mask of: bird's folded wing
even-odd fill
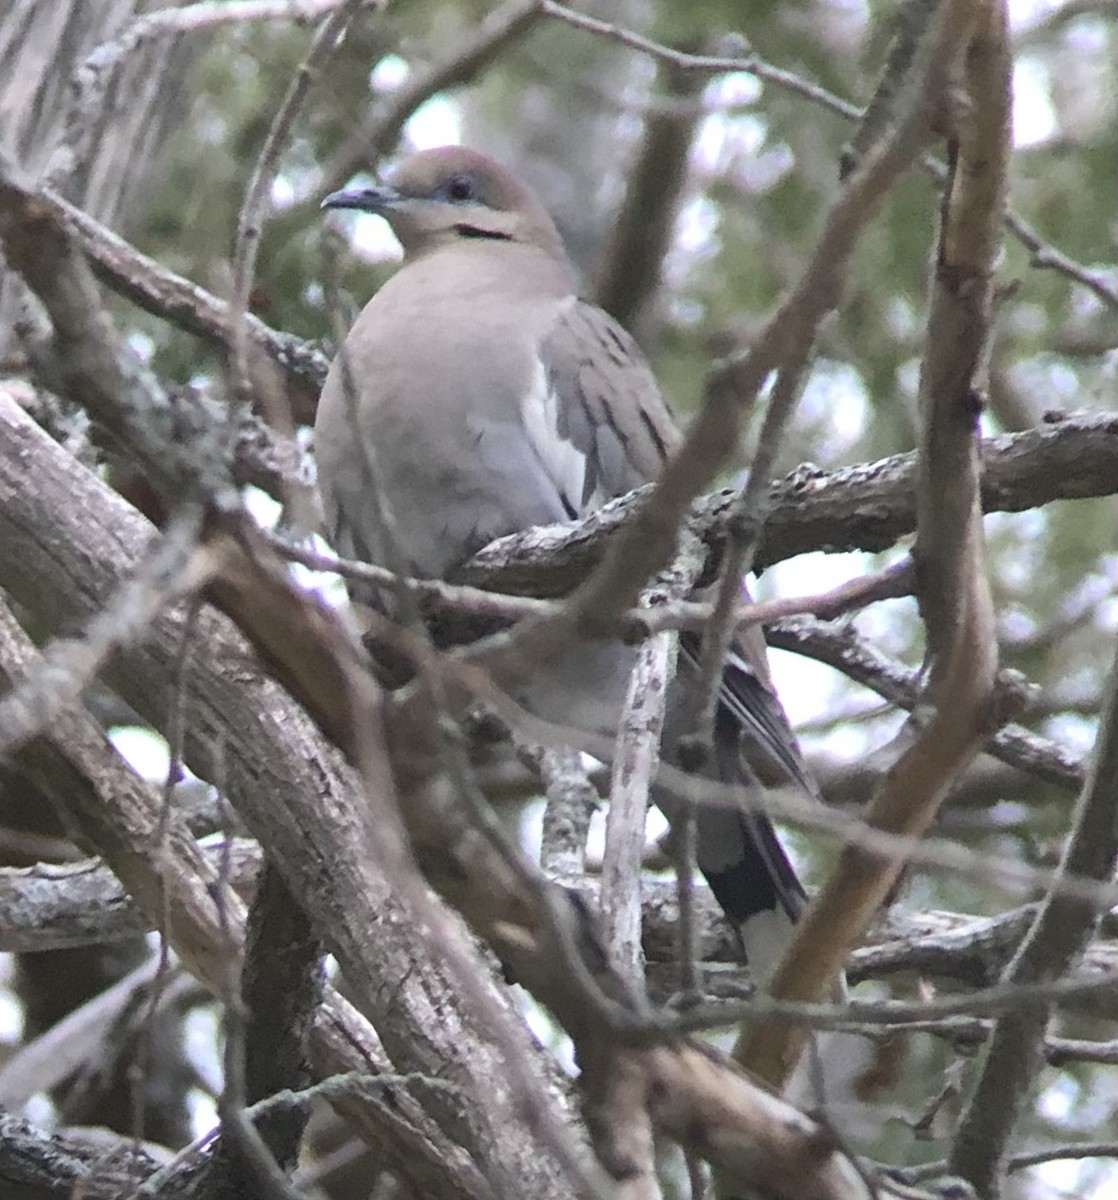
[[[814,798],[819,798],[818,787],[811,775],[779,698],[756,664],[765,662],[756,652],[750,652],[742,641],[735,640],[724,663],[717,704],[732,718],[743,741],[742,749],[751,767],[762,783],[771,786],[792,783]],[[681,655],[693,665],[697,665],[700,649],[699,635],[686,631],[680,638]]]
[[[546,390],[533,401],[533,411],[524,415],[527,434],[541,446],[536,450],[542,461],[555,460],[553,440],[557,439],[584,459],[580,492],[574,496],[566,486],[565,501],[573,517],[584,516],[607,500],[626,493],[656,478],[680,439],[678,428],[644,357],[629,334],[601,309],[573,298],[559,307],[557,319],[539,347]],[[566,484],[570,476],[554,470],[559,486]]]

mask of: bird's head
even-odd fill
[[[384,216],[410,259],[439,247],[469,239],[533,245],[563,259],[562,242],[551,218],[533,192],[493,159],[463,147],[451,146],[418,152],[403,160],[383,184],[341,190],[328,195],[321,205],[326,208],[352,209]]]

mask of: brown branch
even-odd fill
[[[1034,268],[1052,270],[1072,280],[1090,291],[1110,310],[1118,310],[1118,291],[1106,279],[1075,261],[1054,246],[1044,240],[1032,225],[1016,213],[1010,212],[1006,216],[1007,225],[1021,243],[1031,251],[1030,263]]]
[[[936,0],[910,0],[900,6],[893,18],[891,43],[883,70],[870,102],[858,117],[855,132],[840,155],[840,177],[844,177],[857,163],[868,149],[887,132],[903,103],[912,72],[912,67],[935,13]]]
[[[784,597],[738,604],[729,615],[734,629],[739,631],[757,624],[767,625],[791,617],[810,615],[821,621],[831,621],[874,603],[911,595],[915,585],[911,560],[905,560],[877,572],[849,580],[825,592],[812,595]],[[643,637],[665,629],[699,630],[714,616],[714,605],[707,602],[684,601],[662,606],[653,612],[635,611],[625,614],[623,629],[628,637]]]
[[[972,760],[989,734],[996,659],[993,612],[983,559],[975,396],[988,331],[992,273],[1001,224],[1009,141],[1009,58],[994,15],[976,19],[971,6],[942,6],[936,16],[953,34],[952,50],[966,48],[970,97],[958,131],[958,167],[954,184],[945,194],[938,265],[932,289],[920,388],[921,427],[917,487],[917,559],[922,610],[928,627],[929,704],[934,712],[872,797],[866,819],[868,827],[916,837],[925,833],[956,775]],[[772,981],[771,994],[782,999],[811,1000],[821,996],[841,970],[847,953],[893,885],[904,860],[870,855],[857,845],[847,845],[827,883],[799,922],[793,940]],[[757,1023],[735,1048],[735,1056],[778,1088],[790,1077],[805,1044],[805,1031],[788,1020]],[[946,92],[928,95],[934,103]]]
[[[435,627],[437,645],[463,645],[493,630],[530,617],[545,617],[562,611],[557,601],[508,594],[434,580],[404,577],[403,582],[417,596],[428,624]],[[824,593],[738,604],[729,615],[735,628],[741,629],[807,613],[827,622],[878,601],[912,595],[915,577],[910,559],[869,575],[855,578]],[[616,631],[625,641],[638,642],[666,630],[702,630],[713,616],[714,604],[705,601],[673,600],[651,608],[635,607],[620,614]],[[402,578],[390,569],[325,553],[272,534],[268,541],[281,556],[315,571],[332,573],[354,582],[396,587]],[[567,536],[566,527],[550,527],[560,538]]]
[[[1060,1067],[1080,1062],[1095,1063],[1112,1066],[1118,1066],[1118,1038],[1106,1042],[1081,1039],[1046,1037],[1044,1044],[1044,1057],[1049,1066]]]
[[[1009,1014],[999,1019],[980,1069],[978,1082],[962,1118],[951,1154],[952,1168],[973,1183],[982,1193],[993,1192],[1002,1171],[1010,1134],[1031,1091],[1042,1060],[1043,1039],[1049,1013],[1044,1009]],[[1070,837],[1061,859],[1060,873],[1104,880],[1112,878],[1118,853],[1118,829],[1114,817],[1114,782],[1118,777],[1118,655],[1111,668],[1108,700],[1102,716],[1090,772],[1077,804]],[[1074,902],[1059,893],[1057,879],[1023,943],[1004,973],[1006,983],[1028,984],[1062,978],[1078,962],[1099,915],[1094,907]]]

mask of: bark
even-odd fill
[[[153,163],[181,115],[186,99],[184,83],[202,43],[197,38],[152,40],[125,55],[105,79],[89,79],[96,93],[104,90],[98,111],[83,114],[80,131],[68,120],[71,109],[71,81],[95,49],[119,36],[137,14],[169,6],[164,0],[11,0],[0,8],[0,142],[32,179],[48,172],[60,182],[62,193],[101,221],[128,236],[144,213],[146,192],[154,175]],[[18,349],[13,330],[25,297],[24,288],[0,264],[0,361]],[[185,0],[171,0],[170,7],[180,6]]]

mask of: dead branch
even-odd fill
[[[248,310],[265,210],[282,155],[287,148],[295,119],[317,77],[338,47],[341,39],[368,0],[340,0],[321,24],[305,57],[294,74],[283,100],[275,113],[249,181],[239,215],[232,264],[231,314],[235,355],[235,383],[245,399],[256,393],[258,401],[268,405],[271,426],[286,430],[292,413],[275,412],[276,402],[268,403],[270,397],[283,394],[278,388],[253,389],[244,318]]]

